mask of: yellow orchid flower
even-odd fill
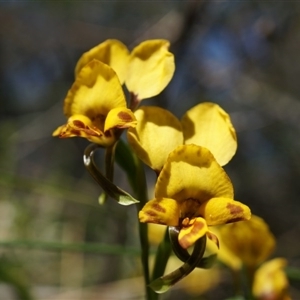
[[[91,49],[83,54],[76,65],[75,73],[78,74],[81,68],[86,64],[94,59],[101,61],[106,64],[110,65],[114,69],[118,76],[122,85],[125,82],[127,88],[134,96],[136,101],[140,101],[144,99],[156,96],[165,88],[172,78],[175,70],[174,55],[168,51],[170,44],[167,40],[159,39],[148,40],[141,43],[134,48],[131,53],[123,43],[114,39],[109,39]]]
[[[227,113],[216,104],[207,102],[199,104],[187,111],[180,122],[173,114],[166,110],[159,107],[151,106],[140,107],[134,114],[138,122],[137,127],[129,129],[127,135],[130,144],[140,159],[158,173],[162,168],[169,153],[178,146],[184,144],[196,144],[210,150],[220,165],[225,165],[232,157],[236,153],[237,144],[235,131]]]
[[[253,270],[260,264],[266,260],[271,254],[275,247],[275,239],[268,226],[264,220],[256,215],[252,215],[251,219],[249,221],[226,225],[219,228],[219,234],[222,238],[224,247],[227,247],[234,255],[240,259],[245,266]]]
[[[77,136],[84,137],[90,141],[101,145],[107,147],[113,144],[120,135],[122,129],[136,126],[137,121],[132,111],[127,108],[124,94],[120,83],[118,77],[113,69],[109,66],[97,60],[92,60],[79,70],[75,81],[68,93],[65,99],[64,106],[64,113],[68,119],[67,124],[60,126],[53,132],[53,136],[58,136],[62,138]]]
[[[219,251],[218,256],[221,261],[236,271],[244,265],[251,284],[252,282],[252,292],[256,300],[289,300],[291,299],[288,293],[288,287],[289,285],[287,277],[283,269],[288,262],[282,258],[276,258],[269,261],[266,261],[274,249],[276,241],[268,226],[264,220],[253,214],[250,220],[233,224],[224,225],[219,227],[216,233],[220,238],[222,246]],[[232,259],[241,263],[234,265],[232,263]]]
[[[157,180],[155,188],[155,199],[150,200],[139,213],[139,218],[141,222],[153,223],[180,227],[178,239],[180,246],[186,249],[192,245],[200,238],[208,233],[208,226],[223,224],[243,220],[248,220],[251,215],[250,209],[245,205],[237,201],[233,200],[233,188],[229,178],[223,169],[214,158],[210,151],[203,147],[191,144],[178,146],[175,150],[170,153]]]
[[[291,298],[288,292],[289,283],[286,275],[283,269],[286,266],[287,262],[284,258],[276,258],[262,264],[257,270],[254,276],[254,280],[252,290],[256,300],[290,300]]]

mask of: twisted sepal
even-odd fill
[[[125,206],[133,204],[140,202],[134,198],[128,193],[117,186],[105,176],[101,172],[98,168],[95,163],[94,156],[96,150],[100,148],[100,146],[96,144],[91,144],[84,150],[83,161],[85,166],[91,175],[101,187],[106,194],[115,200],[120,204]]]
[[[172,247],[173,250],[175,254],[181,261],[186,262],[190,257],[191,256],[188,251],[180,246],[178,239],[179,231],[179,227],[169,226],[168,228],[169,236]],[[212,267],[212,266],[215,262],[217,258],[217,254],[213,254],[208,256],[201,259],[196,267],[199,268],[208,269]]]
[[[202,259],[205,251],[206,245],[206,236],[203,236],[195,242],[194,247],[192,253],[183,265],[179,268],[169,274],[162,276],[150,283],[150,287],[157,293],[165,293],[171,287],[190,273],[196,268]],[[178,234],[177,239],[178,241]],[[175,236],[175,231],[174,234]],[[172,240],[171,243],[172,245]]]

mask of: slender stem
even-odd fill
[[[164,238],[159,245],[157,251],[154,266],[153,272],[151,277],[151,281],[155,280],[156,278],[161,277],[164,273],[167,263],[172,251],[172,248],[170,242],[168,230],[166,230],[164,237]]]
[[[105,173],[107,178],[111,181],[113,181],[114,171],[115,152],[117,144],[117,142],[110,147],[106,148],[105,157]]]
[[[139,226],[139,234],[141,246],[141,261],[142,261],[144,277],[146,290],[146,300],[154,300],[158,299],[158,295],[149,287],[150,282],[149,259],[149,252],[148,229],[148,225],[145,223],[138,222]],[[136,157],[135,161],[136,163],[136,179],[133,188],[136,194],[137,199],[140,201],[137,205],[138,212],[141,210],[148,200],[147,189],[146,179],[143,167],[139,159]]]
[[[255,268],[244,265],[241,271],[242,273],[242,277],[244,280],[244,288],[245,292],[244,292],[246,299],[253,300],[254,300],[254,297],[252,293],[252,287],[254,278]]]

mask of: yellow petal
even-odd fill
[[[176,201],[172,199],[164,198],[157,198],[147,202],[143,209],[139,213],[139,218],[140,222],[147,223],[153,223],[166,225],[171,226],[177,226],[179,219],[179,207]]]
[[[237,256],[242,260],[244,264],[250,267],[254,268],[261,263],[267,259],[274,249],[275,245],[275,239],[273,235],[270,231],[268,225],[264,221],[264,220],[254,215],[252,215],[251,219],[248,221],[239,222],[226,225],[220,227],[220,234],[222,238],[223,243]]]
[[[83,67],[80,71],[74,83],[69,91],[65,100],[64,108],[64,112],[67,117],[76,114],[85,115],[91,119],[100,118],[104,118],[110,110],[116,107],[126,107],[126,103],[124,94],[121,85],[117,76],[113,69],[99,61],[93,60]]]
[[[92,122],[88,117],[81,115],[74,115],[69,118],[67,124],[59,127],[53,132],[52,136],[58,136],[61,138],[80,137],[85,138],[92,142],[99,144],[103,146],[109,146],[114,143],[115,139],[112,133],[105,134],[95,126],[94,126]]]
[[[166,161],[169,154],[172,151],[179,145],[183,145],[183,137],[179,120],[167,110],[158,107],[150,106],[142,107],[135,112],[135,115],[138,123],[135,128],[130,128],[127,134],[129,143],[141,160],[153,169],[159,172]]]
[[[125,83],[129,91],[134,93],[138,98],[140,100],[152,97],[157,95],[165,88],[172,78],[175,69],[174,58],[173,54],[168,51],[169,46],[169,42],[165,40],[150,40],[143,42],[133,49],[130,56],[127,78],[126,77]]]
[[[215,157],[219,164],[223,166],[228,163],[235,153],[237,148],[237,143],[235,131],[228,115],[225,111],[216,104],[210,103],[201,103],[186,112],[181,121],[182,123],[183,131],[186,144],[196,144],[208,148]]]
[[[105,132],[113,128],[118,128],[122,129],[131,127],[135,127],[137,123],[136,119],[132,111],[129,109],[122,107],[118,107],[113,109],[109,112],[105,121],[105,126],[104,130]]]
[[[291,299],[288,293],[289,282],[285,273],[283,270],[287,263],[286,259],[280,258],[276,258],[261,265],[256,272],[254,277],[253,288],[253,294],[255,297],[255,299],[262,300],[274,299],[275,300],[287,300]]]
[[[208,225],[218,225],[230,223],[238,221],[247,220],[251,219],[251,213],[249,207],[245,205],[240,202],[227,198],[221,197],[216,198],[212,198],[200,206],[199,213],[207,222]]]
[[[208,231],[207,225],[205,220],[203,218],[199,217],[197,218],[191,219],[188,224],[181,228],[181,229],[178,236],[179,245],[180,244],[182,248],[186,249],[194,244],[197,240],[205,235]]]
[[[158,178],[155,189],[155,193],[156,197],[166,197],[174,199],[182,203],[188,199],[193,199],[199,203],[203,203],[212,198],[217,197],[222,197],[233,198],[233,188],[229,178],[221,166],[216,161],[210,151],[202,147],[194,145],[183,145],[178,147],[172,152],[171,152]]]
[[[117,40],[113,39],[109,39],[94,47],[82,55],[77,63],[75,70],[75,75],[77,76],[82,68],[88,63],[94,59],[98,60],[110,66],[117,74],[122,85],[124,83],[127,72],[129,57],[129,52],[126,46],[121,42]]]
[[[210,239],[207,240],[207,249],[212,252],[216,252],[216,250],[217,250],[218,260],[229,267],[233,270],[236,271],[240,270],[242,266],[242,262],[240,258],[227,247],[223,240],[223,236],[220,234],[219,227],[213,226],[215,227],[211,227],[209,232],[211,235],[212,231],[213,233],[218,240],[218,244],[217,244],[213,241]],[[222,227],[228,226],[226,225],[222,225]],[[216,249],[216,245],[217,247],[218,249]],[[208,232],[207,235],[208,237]],[[219,244],[220,246],[217,245]]]

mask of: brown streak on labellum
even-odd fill
[[[131,115],[125,112],[122,111],[118,113],[118,117],[123,121],[125,122],[129,122],[133,120],[132,119]]]
[[[239,206],[229,203],[228,203],[226,207],[226,208],[230,210],[230,214],[233,215],[237,215],[243,212],[243,209]]]
[[[157,213],[151,210],[149,210],[145,212],[146,215],[150,217],[156,217],[157,215]]]
[[[195,234],[199,231],[204,227],[204,224],[200,222],[196,222],[198,221],[194,222],[194,225],[191,232],[193,234]]]
[[[238,218],[231,219],[226,222],[226,224],[232,223],[240,221],[245,221],[245,218],[241,217],[236,217]]]
[[[81,128],[86,128],[86,127],[82,121],[78,120],[74,120],[73,122],[74,126]]]
[[[152,205],[152,208],[157,211],[159,212],[166,213],[166,209],[162,207],[159,203],[156,203]]]
[[[71,132],[72,134],[80,136],[81,134],[82,133],[78,130],[72,129]]]

